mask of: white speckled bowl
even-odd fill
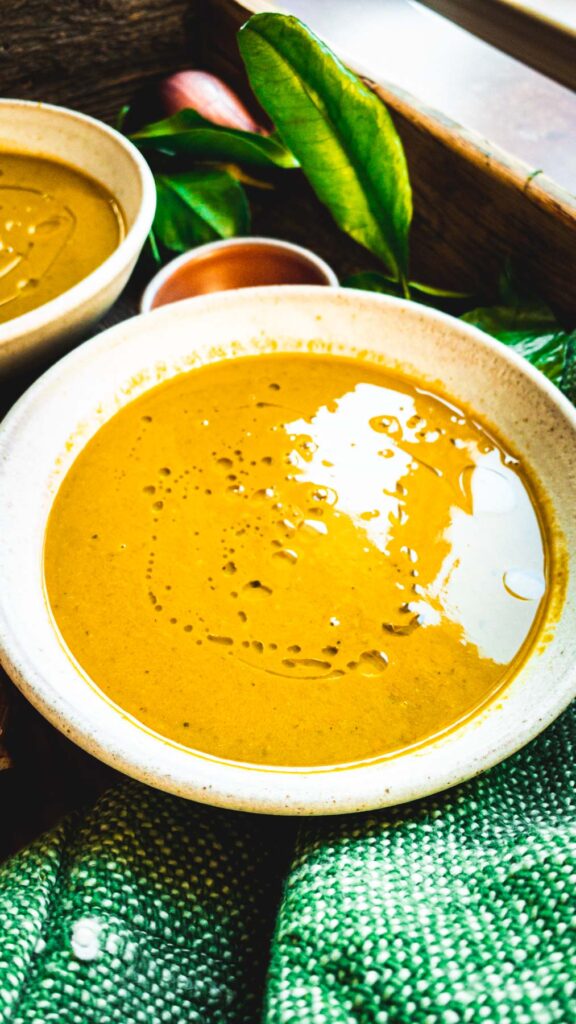
[[[86,329],[107,311],[119,295],[133,269],[151,226],[154,214],[156,198],[153,176],[147,164],[138,151],[127,139],[100,121],[71,110],[37,102],[3,99],[0,103],[0,150],[19,152],[59,159],[90,175],[106,187],[118,201],[126,220],[126,233],[114,252],[91,273],[61,295],[31,311],[0,324],[0,372],[10,370],[35,354],[47,355]]]
[[[576,458],[576,412],[564,397],[528,364],[477,330],[439,312],[380,295],[319,287],[288,286],[242,290],[187,300],[125,322],[82,345],[50,369],[19,401],[0,428],[0,643],[3,665],[28,698],[61,730],[94,755],[153,786],[200,801],[243,810],[289,814],[325,814],[354,811],[400,803],[452,786],[490,767],[532,739],[564,709],[576,691]],[[201,364],[237,354],[255,354],[275,349],[354,354],[408,370],[421,380],[441,382],[447,393],[477,409],[528,461],[548,497],[570,561],[568,592],[559,619],[549,627],[553,639],[536,647],[505,692],[473,718],[428,745],[376,763],[336,770],[253,768],[200,755],[161,738],[125,714],[85,681],[60,643],[47,610],[43,587],[43,539],[48,513],[62,477],[86,442],[116,410],[163,379]]]

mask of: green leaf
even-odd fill
[[[227,238],[247,233],[249,226],[249,210],[243,187],[226,171],[202,169],[171,175],[156,175],[157,209],[153,224],[153,236],[165,247],[176,252],[184,252],[194,246],[220,238]]]
[[[266,136],[216,125],[208,121],[192,109],[185,109],[169,118],[146,126],[130,136],[131,140],[143,150],[154,150],[171,155],[186,155],[201,161],[239,163],[257,166],[289,168],[297,166],[297,161],[276,134]]]
[[[399,281],[404,282],[408,275],[408,237],[412,211],[411,191],[407,166],[402,145],[386,107],[354,74],[347,70],[328,48],[296,18],[272,13],[255,14],[239,31],[239,45],[253,91],[296,157],[320,200],[329,208],[337,224],[357,241],[379,257]]]
[[[151,229],[148,236],[148,241],[151,255],[153,260],[157,265],[161,265],[162,261],[157,240],[153,229]]]
[[[399,282],[377,271],[363,271],[350,275],[342,281],[342,285],[345,287],[391,295],[398,297],[403,297],[404,293]]]
[[[406,297],[405,292],[399,282],[377,271],[365,271],[351,275],[342,282],[345,287],[354,288],[402,297]],[[409,298],[427,305],[435,305],[435,300],[443,300],[443,305],[448,300],[461,300],[470,298],[470,293],[466,293],[439,288],[419,282],[409,281],[408,286]]]
[[[526,358],[555,384],[568,392],[574,386],[576,347],[576,331],[569,332],[562,329],[550,308],[540,302],[528,302],[523,305],[486,307],[475,309],[465,314],[461,319],[478,327],[513,349]]]
[[[409,284],[410,289],[425,296],[442,299],[446,299],[463,300],[471,298],[472,293],[441,288],[427,284],[422,282],[410,281]]]
[[[566,350],[566,356],[560,386],[563,391],[572,403],[576,405],[576,332],[573,332],[569,339]]]
[[[118,132],[122,132],[127,118],[131,108],[129,104],[124,104],[119,110],[117,115],[115,124],[115,128]]]

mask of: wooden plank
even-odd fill
[[[573,28],[556,20],[548,12],[538,11],[508,0],[485,0],[480,4],[475,0],[419,0],[424,4],[485,41],[569,88],[576,89],[576,33]]]
[[[2,0],[2,23],[0,31],[0,95],[37,100],[69,106],[110,121],[114,120],[119,109],[141,85],[161,74],[192,65],[199,33],[198,3],[193,0],[80,0],[64,0],[47,3],[43,0]]]
[[[10,693],[8,681],[3,678],[3,674],[0,672],[0,771],[10,767],[11,759],[8,751],[5,745],[5,733],[9,707],[9,697]]]
[[[528,285],[547,299],[564,319],[576,320],[576,290],[572,287],[576,274],[576,198],[481,137],[446,118],[397,88],[368,83],[388,105],[406,149],[414,192],[415,214],[412,232],[413,276],[438,285],[465,289],[474,287],[487,294],[493,289],[506,259],[511,258],[525,277]],[[246,99],[249,91],[236,43],[236,31],[253,11],[274,8],[268,3],[220,0],[207,6],[204,22],[203,62],[230,82]],[[313,233],[307,242],[315,244]]]
[[[492,145],[476,133],[469,132],[397,90],[370,84],[392,110],[406,149],[415,195],[415,219],[412,248],[423,255],[423,264],[431,271],[446,260],[456,281],[461,274],[471,281],[488,283],[496,279],[506,259],[511,258],[530,286],[543,295],[568,319],[576,317],[576,294],[572,286],[576,271],[576,199],[547,178]]]

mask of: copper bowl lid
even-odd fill
[[[338,280],[333,270],[319,257],[307,249],[281,240],[252,237],[219,241],[195,248],[171,261],[153,277],[145,290],[140,303],[140,311],[144,313],[161,306],[211,292],[229,290],[257,285],[306,284],[337,286]]]

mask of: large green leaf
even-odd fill
[[[266,136],[216,125],[208,121],[192,109],[185,109],[169,118],[146,126],[129,137],[144,151],[156,150],[169,155],[186,155],[201,161],[239,163],[255,166],[273,166],[288,168],[297,166],[297,160],[276,135]]]
[[[227,171],[204,169],[185,172],[170,176],[156,175],[157,207],[153,225],[153,236],[165,247],[176,252],[184,252],[196,245],[220,238],[227,238],[247,233],[250,223],[248,203],[242,187]]]
[[[348,71],[327,47],[295,17],[264,13],[252,17],[239,32],[239,45],[253,91],[297,159],[320,200],[329,208],[337,224],[357,241],[381,258],[397,279],[404,282],[408,275],[408,237],[412,211],[411,191],[407,166],[402,145],[385,106],[355,75]]]
[[[465,314],[462,319],[478,327],[512,348],[527,359],[574,400],[576,399],[575,377],[576,343],[576,332],[564,331],[558,323],[552,310],[543,303],[527,302],[522,305],[484,307],[475,309]]]

